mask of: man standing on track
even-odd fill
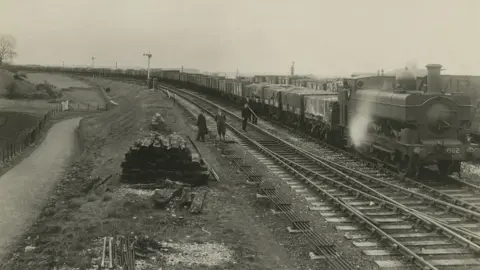
[[[215,120],[217,124],[217,131],[220,138],[220,140],[225,140],[226,126],[226,117],[223,113],[221,109],[220,107],[216,116],[215,115]]]
[[[248,119],[251,117],[251,113],[250,108],[249,109],[247,102],[244,106],[244,108],[242,110],[242,119],[243,117],[242,127],[243,131],[246,131],[247,123]]]

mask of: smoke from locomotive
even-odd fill
[[[367,137],[368,128],[369,124],[372,120],[372,116],[371,107],[368,102],[362,102],[359,106],[355,116],[351,120],[349,126],[349,135],[354,146],[359,148],[364,142]]]

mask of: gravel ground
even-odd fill
[[[150,119],[157,112],[161,113],[167,124],[174,131],[194,135],[191,120],[186,119],[185,112],[165,99],[163,94],[151,92],[140,87],[98,79],[96,83],[107,84],[112,90],[111,95],[119,105],[108,112],[84,118],[79,125],[80,143],[84,150],[69,168],[39,218],[18,243],[0,269],[93,269],[91,265],[99,260],[99,239],[113,233],[146,237],[167,243],[168,252],[137,262],[138,269],[217,269],[311,269],[316,262],[305,260],[306,253],[295,237],[287,234],[282,220],[268,214],[265,209],[254,205],[255,191],[245,185],[244,176],[232,173],[228,161],[221,157],[212,145],[198,144],[203,155],[222,180],[218,183],[213,182],[209,186],[203,214],[193,216],[180,209],[157,210],[153,208],[147,191],[131,191],[119,183],[120,164],[124,158],[124,154],[137,138],[146,134]],[[94,191],[88,188],[97,177],[103,178],[112,174],[111,181],[104,188]],[[204,263],[203,265],[178,263],[189,259]],[[210,253],[191,254],[199,249],[208,249]]]

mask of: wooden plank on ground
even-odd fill
[[[201,212],[202,210],[203,204],[207,191],[203,190],[196,193],[195,194],[195,195],[190,208],[190,213],[195,214],[197,214]]]

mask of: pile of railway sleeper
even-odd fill
[[[142,139],[137,140],[125,155],[125,161],[121,163],[122,169],[122,181],[133,184],[143,183],[161,183],[167,179],[187,183],[193,186],[204,185],[208,181],[209,173],[207,166],[193,147],[189,141],[188,143],[178,134],[163,135],[152,131],[149,135]]]

